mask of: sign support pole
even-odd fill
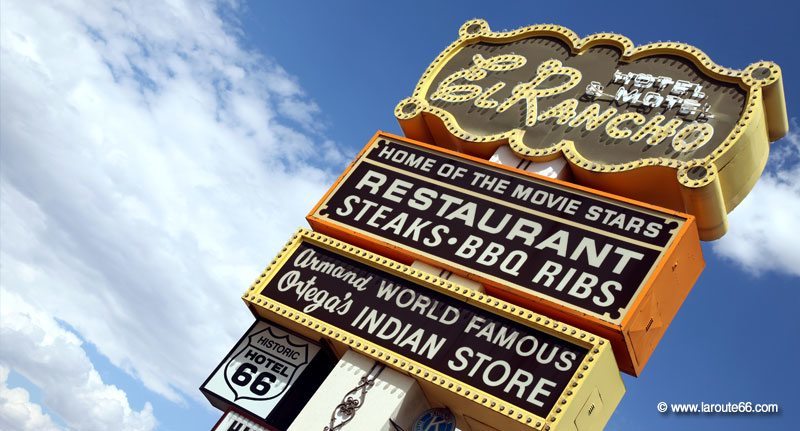
[[[509,145],[501,145],[489,159],[492,162],[534,173],[551,178],[568,181],[571,179],[571,172],[566,160],[562,155],[552,160],[545,162],[540,162],[524,159],[520,157],[513,151]]]

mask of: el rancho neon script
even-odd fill
[[[604,84],[593,80],[585,87],[584,99],[592,103],[581,103],[577,98],[569,98],[539,113],[538,99],[564,94],[578,85],[583,77],[578,69],[562,65],[562,61],[551,59],[541,62],[536,69],[536,75],[532,80],[515,84],[509,97],[499,101],[492,98],[510,84],[501,80],[486,88],[479,83],[491,73],[499,73],[521,68],[528,62],[525,56],[514,54],[503,54],[490,57],[474,54],[471,67],[452,73],[442,80],[429,98],[433,101],[456,103],[472,102],[473,106],[502,113],[521,103],[525,110],[524,121],[527,128],[552,118],[560,125],[592,131],[604,125],[606,136],[618,139],[627,138],[635,142],[645,139],[648,145],[659,145],[665,138],[672,137],[671,145],[674,150],[681,152],[694,150],[706,144],[713,137],[714,127],[706,121],[713,117],[710,104],[703,101],[706,97],[702,85],[667,76],[642,73],[615,71],[611,81],[620,86],[614,94],[606,94]],[[678,118],[667,119],[665,115],[659,114],[648,119],[639,112],[621,112],[613,106],[602,109],[597,100],[611,100],[618,106],[624,105],[646,109],[660,109],[665,113],[670,112]],[[630,125],[640,126],[635,132]]]

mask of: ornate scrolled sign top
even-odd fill
[[[581,38],[566,28],[554,25],[537,25],[506,32],[493,32],[484,20],[470,20],[461,27],[458,39],[441,53],[421,76],[412,96],[398,103],[395,113],[407,137],[486,158],[506,143],[522,158],[543,162],[563,155],[568,160],[577,183],[695,215],[702,240],[721,238],[727,229],[727,215],[747,195],[765,168],[770,143],[785,135],[788,127],[780,68],[772,62],[759,61],[740,71],[719,66],[698,49],[681,43],[663,42],[636,47],[627,37],[606,33]]]

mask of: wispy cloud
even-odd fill
[[[756,275],[771,271],[800,277],[800,241],[797,230],[797,222],[800,217],[800,135],[796,121],[792,121],[792,130],[781,140],[772,144],[770,159],[765,173],[748,196],[729,216],[730,230],[723,238],[713,244],[713,250],[722,256],[740,265],[747,271]]]
[[[324,167],[345,160],[338,147],[320,134],[317,105],[305,95],[297,81],[269,59],[241,47],[236,26],[220,17],[227,6],[208,1],[131,2],[31,1],[4,1],[0,15],[0,114],[0,221],[0,285],[39,311],[68,323],[114,364],[142,381],[146,387],[176,402],[199,396],[196,387],[252,319],[238,297],[294,229],[304,224],[303,215],[336,177]],[[70,386],[71,380],[52,382]]]

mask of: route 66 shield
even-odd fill
[[[319,351],[318,346],[277,326],[267,322],[259,321],[243,336],[202,387],[204,391],[211,392],[214,396],[263,418],[267,417]]]
[[[240,349],[228,362],[225,367],[226,383],[235,395],[234,402],[240,399],[259,400],[268,400],[280,396],[293,381],[298,369],[308,363],[308,343],[293,343],[288,334],[278,336],[269,325],[264,329],[251,334],[247,337],[247,344]]]

